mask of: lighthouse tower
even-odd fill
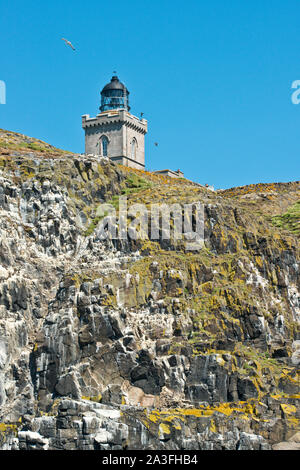
[[[140,169],[144,169],[145,165],[145,150],[144,141],[147,130],[147,121],[144,119],[140,119],[130,113],[129,98],[129,92],[124,84],[120,82],[118,77],[114,75],[111,80],[101,91],[101,101],[100,112],[95,118],[88,115],[82,115],[82,126],[85,132],[85,153],[107,157],[115,162],[126,166]]]

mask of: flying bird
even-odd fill
[[[67,44],[65,45],[69,45],[75,52],[75,49],[71,42],[64,38],[60,38]]]

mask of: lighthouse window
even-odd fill
[[[107,156],[108,144],[108,138],[104,136],[103,138],[102,136],[102,156]]]
[[[136,141],[134,138],[131,143],[131,158],[134,159],[136,158]]]

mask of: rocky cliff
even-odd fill
[[[1,130],[0,139],[0,449],[270,449],[273,445],[293,438],[299,428],[300,300],[299,240],[300,230],[300,183],[261,184],[213,192],[186,180],[168,178],[115,165],[106,159],[91,158],[62,151],[35,139]],[[205,211],[205,247],[189,253],[179,240],[138,240],[98,239],[99,205],[109,201],[116,209],[119,195],[126,195],[130,204],[141,202],[148,206],[151,202],[186,203],[201,201]]]

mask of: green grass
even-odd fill
[[[134,174],[127,176],[125,183],[126,187],[123,189],[122,194],[125,195],[140,191],[146,189],[151,188],[153,184],[149,181],[148,181],[141,177],[135,174]]]
[[[286,213],[272,217],[272,223],[277,227],[285,229],[297,235],[300,235],[300,201],[298,201],[298,202],[291,206]]]
[[[27,149],[38,152],[43,153],[47,152],[56,153],[69,153],[63,150],[58,149],[42,141],[34,139],[33,138],[31,142],[29,138],[25,141],[24,140],[25,136],[15,133],[5,133],[3,134],[0,128],[0,148],[11,150],[27,150]]]

